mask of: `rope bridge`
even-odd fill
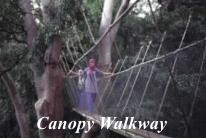
[[[126,56],[120,59],[113,65],[111,65],[113,75],[106,79],[108,80],[106,84],[99,92],[95,105],[96,105],[96,112],[93,114],[89,113],[78,108],[80,93],[77,86],[77,78],[70,78],[66,79],[66,84],[69,96],[75,111],[89,120],[93,120],[98,124],[101,116],[114,116],[122,120],[127,116],[134,116],[136,120],[158,120],[162,117],[164,104],[167,104],[167,96],[171,96],[173,94],[167,92],[172,88],[171,85],[175,85],[176,79],[178,79],[175,70],[182,67],[182,63],[189,68],[193,68],[192,63],[183,62],[191,57],[184,58],[185,52],[192,53],[195,57],[199,59],[200,63],[197,65],[199,69],[195,79],[196,81],[192,100],[189,111],[189,116],[184,122],[185,127],[183,135],[185,136],[189,131],[189,124],[192,117],[197,96],[199,89],[200,81],[204,66],[205,66],[206,51],[205,44],[205,38],[201,40],[192,43],[188,45],[184,45],[184,41],[191,19],[191,15],[187,22],[187,24],[180,43],[177,49],[168,53],[161,54],[167,34],[166,31],[163,35],[160,44],[157,48],[152,47],[152,41],[146,46],[140,47],[136,55],[132,57]],[[86,66],[85,58],[85,54],[80,57],[76,54],[72,54],[68,42],[66,48],[67,53],[63,52],[60,58],[60,62],[66,72],[75,68],[69,66],[66,55],[70,55],[75,67],[81,59]],[[147,138],[152,137],[165,138],[167,137],[144,130],[115,130],[111,128],[112,130],[127,137],[136,137]],[[79,41],[78,47],[82,50],[82,52],[87,54],[91,52],[91,50],[86,51],[82,45],[78,33],[74,28],[75,34]],[[95,40],[91,32],[88,21],[84,13],[85,21],[88,27],[92,42],[95,43]],[[193,53],[197,47],[201,49],[202,53]],[[157,50],[156,54],[150,54],[153,49]],[[166,74],[161,75],[162,71]],[[185,70],[185,74],[189,73]],[[132,66],[127,67],[128,64]],[[117,52],[119,51],[117,47]],[[75,50],[74,45],[73,48]]]

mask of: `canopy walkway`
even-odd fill
[[[162,117],[164,104],[166,103],[167,96],[176,96],[176,101],[169,101],[179,108],[182,115],[182,119],[184,124],[184,128],[182,136],[190,135],[190,123],[199,89],[200,82],[203,72],[205,64],[206,53],[205,42],[205,38],[187,45],[184,44],[184,40],[190,23],[191,17],[189,17],[186,27],[179,45],[176,50],[161,54],[167,34],[166,31],[162,36],[161,43],[155,50],[157,51],[155,55],[148,56],[151,49],[152,41],[146,46],[140,47],[133,61],[128,59],[132,57],[125,56],[124,58],[120,57],[116,64],[112,66],[114,75],[109,80],[104,87],[100,87],[99,94],[96,102],[96,106],[99,110],[99,114],[92,114],[76,108],[78,106],[80,94],[77,85],[77,78],[68,78],[66,84],[70,99],[74,107],[74,111],[86,118],[94,121],[98,124],[101,116],[117,116],[120,120],[125,116],[134,116],[138,120],[142,120],[146,119],[151,120],[157,120]],[[177,83],[178,75],[176,75],[175,69],[179,68],[183,65],[189,67],[187,68],[198,67],[198,68],[195,78],[195,86],[191,88],[193,97],[192,97],[189,111],[186,113],[181,106],[180,102],[178,85]],[[116,130],[111,128],[111,130],[122,135],[127,137],[148,138],[166,138],[168,137],[144,130],[135,129],[137,130]],[[79,64],[77,63],[84,61],[85,56],[91,52],[96,46],[96,45],[85,52],[81,44],[78,46],[82,49],[84,54],[80,57],[76,55],[77,61],[72,55],[67,45],[67,50],[74,62],[74,66],[70,68],[65,56],[67,54],[63,53],[61,59],[60,57],[61,64],[67,73],[70,69],[72,70]],[[191,53],[199,58],[199,64],[189,63],[185,64],[186,60],[181,57],[186,52]],[[200,48],[203,53],[194,53],[196,48]],[[174,89],[174,93],[168,93],[169,89]],[[126,67],[126,63],[130,63],[131,67]],[[159,75],[163,72],[165,72],[164,76]],[[189,74],[187,69],[184,74]],[[87,24],[89,29],[88,22]]]

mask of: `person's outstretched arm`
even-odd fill
[[[113,75],[113,73],[109,72],[105,72],[98,69],[95,70],[99,73],[97,74],[101,74],[99,75],[103,77],[108,77]]]
[[[83,74],[83,70],[80,69],[78,72],[75,72],[71,70],[65,75],[67,76],[71,77],[69,78],[78,77]]]
[[[68,70],[70,71],[66,74],[69,75],[78,75],[78,73],[71,70]]]
[[[105,76],[109,76],[114,74],[111,72],[103,72]]]

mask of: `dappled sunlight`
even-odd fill
[[[137,16],[143,18],[147,17],[146,16],[146,15],[150,15],[151,14],[151,10],[149,5],[148,0],[140,0],[140,3],[139,1],[135,7],[134,7],[133,11],[134,11],[138,13]],[[150,0],[152,8],[152,9],[154,12],[160,8],[161,6],[162,5],[158,4],[157,0]],[[131,0],[130,4],[131,2],[131,4],[135,2],[137,0]]]

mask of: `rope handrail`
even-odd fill
[[[122,71],[121,71],[114,73],[111,75],[104,77],[105,78],[113,77],[119,75],[123,74],[124,73],[129,72],[129,71],[139,67],[142,66],[143,66],[156,61],[161,60],[168,57],[178,54],[178,53],[188,49],[197,45],[205,41],[206,41],[206,37],[202,39],[194,42],[185,46],[186,47],[180,48],[179,48],[173,51],[163,55],[149,60],[139,64],[135,65],[132,66]],[[76,76],[69,76],[69,73],[68,75],[67,73],[67,77],[72,78],[78,77]]]
[[[137,65],[132,66],[129,68],[119,72],[115,73],[109,77],[111,77],[116,76],[122,74],[131,70],[135,68],[137,68],[141,66],[146,65],[155,61],[161,60],[170,56],[176,55],[178,53],[183,51],[187,49],[195,46],[205,41],[206,41],[206,36],[205,38],[194,42],[185,46],[185,47],[178,49],[175,50],[164,55],[160,56],[156,58],[154,58],[150,60],[144,62]]]

